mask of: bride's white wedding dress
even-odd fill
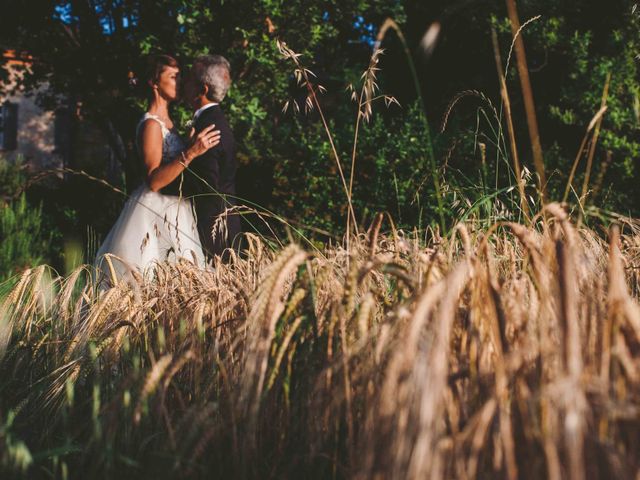
[[[124,207],[119,217],[105,239],[96,256],[97,273],[109,279],[114,272],[119,279],[125,276],[134,268],[143,274],[152,271],[155,264],[164,261],[175,262],[180,258],[185,258],[202,267],[206,265],[191,200],[176,196],[166,195],[150,190],[144,183],[134,191]],[[185,147],[181,138],[174,130],[169,130],[159,117],[146,113],[138,124],[137,133],[144,122],[150,120],[158,122],[161,126],[163,141],[161,162],[165,163],[176,157]],[[111,272],[110,263],[115,271]],[[106,253],[109,261],[105,258]]]

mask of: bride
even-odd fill
[[[168,55],[160,55],[150,58],[146,78],[151,95],[147,111],[138,124],[136,135],[136,145],[147,172],[146,182],[135,190],[125,205],[119,217],[105,239],[96,256],[97,273],[107,278],[122,278],[135,269],[143,274],[151,270],[156,262],[166,261],[175,262],[180,258],[185,258],[200,266],[205,266],[205,259],[198,234],[197,225],[190,199],[162,194],[158,191],[175,180],[194,159],[220,142],[220,133],[213,124],[192,138],[192,144],[187,148],[175,129],[168,110],[169,104],[177,99],[179,88],[179,70],[177,61]]]

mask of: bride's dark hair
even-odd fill
[[[144,77],[145,83],[158,81],[162,72],[168,67],[179,68],[179,65],[176,59],[168,55],[162,54],[152,55],[147,58],[146,67]]]
[[[150,97],[151,93],[149,86],[149,82],[153,83],[158,81],[165,68],[170,67],[179,68],[179,63],[174,57],[164,54],[155,54],[140,59],[134,69],[129,70],[128,75],[128,84],[133,94],[140,97]]]

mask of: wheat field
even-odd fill
[[[530,228],[516,223],[497,224],[489,229],[460,224],[447,239],[434,232],[412,234],[392,229],[380,215],[366,233],[351,239],[349,252],[340,245],[311,253],[294,244],[275,252],[256,236],[249,236],[249,254],[205,272],[188,263],[157,265],[154,279],[133,277],[105,291],[96,289],[87,266],[62,279],[44,265],[24,272],[2,302],[0,330],[0,460],[4,478],[353,478],[357,479],[586,478],[640,478],[640,310],[638,306],[640,235],[638,226],[630,221],[602,232],[576,228],[561,206],[552,203]]]

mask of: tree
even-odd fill
[[[27,89],[45,80],[51,85],[50,94],[41,96],[42,103],[52,109],[64,98],[103,128],[132,185],[136,180],[133,138],[142,103],[129,84],[129,73],[146,53],[164,52],[176,55],[185,66],[196,53],[221,52],[231,60],[235,84],[225,104],[240,143],[239,157],[244,166],[239,175],[241,197],[273,208],[283,215],[309,223],[320,217],[322,227],[339,232],[345,203],[336,180],[323,131],[313,114],[306,117],[282,112],[283,103],[292,96],[304,98],[293,77],[291,66],[282,60],[274,42],[277,37],[299,52],[329,92],[322,98],[340,147],[348,159],[355,111],[343,89],[365,70],[377,28],[387,16],[395,18],[403,30],[417,69],[431,125],[437,128],[453,96],[462,90],[477,89],[498,106],[500,98],[489,32],[492,24],[498,27],[505,54],[512,40],[504,2],[429,0],[333,0],[322,2],[307,0],[219,1],[193,0],[29,1],[5,0],[0,25],[0,44],[30,54],[35,60],[33,71],[24,81]],[[527,26],[522,34],[526,46],[552,200],[563,190],[569,168],[586,127],[597,109],[607,71],[613,71],[609,103],[596,156],[594,179],[603,172],[602,160],[610,149],[612,162],[605,178],[613,187],[605,192],[606,206],[618,209],[632,208],[640,214],[640,197],[633,185],[639,148],[637,137],[638,68],[639,20],[631,15],[633,0],[604,3],[596,0],[581,1],[519,0],[518,9],[522,21],[542,13],[541,19]],[[362,130],[360,154],[364,161],[356,179],[356,200],[360,211],[375,208],[402,212],[407,225],[433,219],[434,197],[414,143],[424,140],[418,133],[419,110],[412,109],[416,94],[401,45],[392,31],[385,39],[380,78],[384,92],[397,97],[404,108],[387,111]],[[447,131],[435,139],[438,164],[443,166],[448,186],[463,191],[472,203],[482,179],[478,159],[477,138],[487,145],[487,158],[496,158],[491,129],[484,123],[476,137],[477,104],[460,103],[451,114]],[[508,75],[519,145],[524,165],[532,169],[517,73],[513,68]],[[433,20],[442,23],[440,39],[432,57],[427,60],[418,45]],[[403,164],[404,179],[383,174],[381,151],[387,152],[389,164]],[[380,148],[386,137],[393,138],[394,150]],[[377,172],[375,195],[368,188],[373,172]],[[184,122],[189,114],[179,107],[175,112]],[[508,185],[509,179],[500,173],[499,186]],[[408,215],[417,204],[419,213]]]
[[[344,48],[345,44],[357,37],[352,24],[357,13],[401,14],[402,9],[392,0],[331,2],[321,5],[310,0],[256,2],[243,0],[233,2],[194,0],[164,0],[148,2],[138,0],[88,1],[75,0],[62,2],[39,0],[27,3],[9,0],[4,2],[3,11],[12,13],[0,19],[0,43],[34,58],[32,72],[24,79],[28,89],[46,81],[51,88],[39,96],[43,105],[52,109],[70,101],[80,106],[80,113],[98,122],[109,136],[111,146],[125,167],[133,160],[127,156],[135,129],[136,116],[131,114],[141,102],[133,95],[129,83],[130,71],[138,65],[143,54],[165,52],[175,55],[186,64],[196,54],[216,51],[224,53],[232,62],[237,87],[231,95],[231,111],[247,125],[250,135],[246,142],[247,152],[256,153],[262,149],[251,144],[253,128],[268,117],[270,122],[276,122],[290,83],[288,67],[280,61],[274,38],[280,35],[305,54],[313,55],[320,52],[325,64],[339,71],[358,48]]]

